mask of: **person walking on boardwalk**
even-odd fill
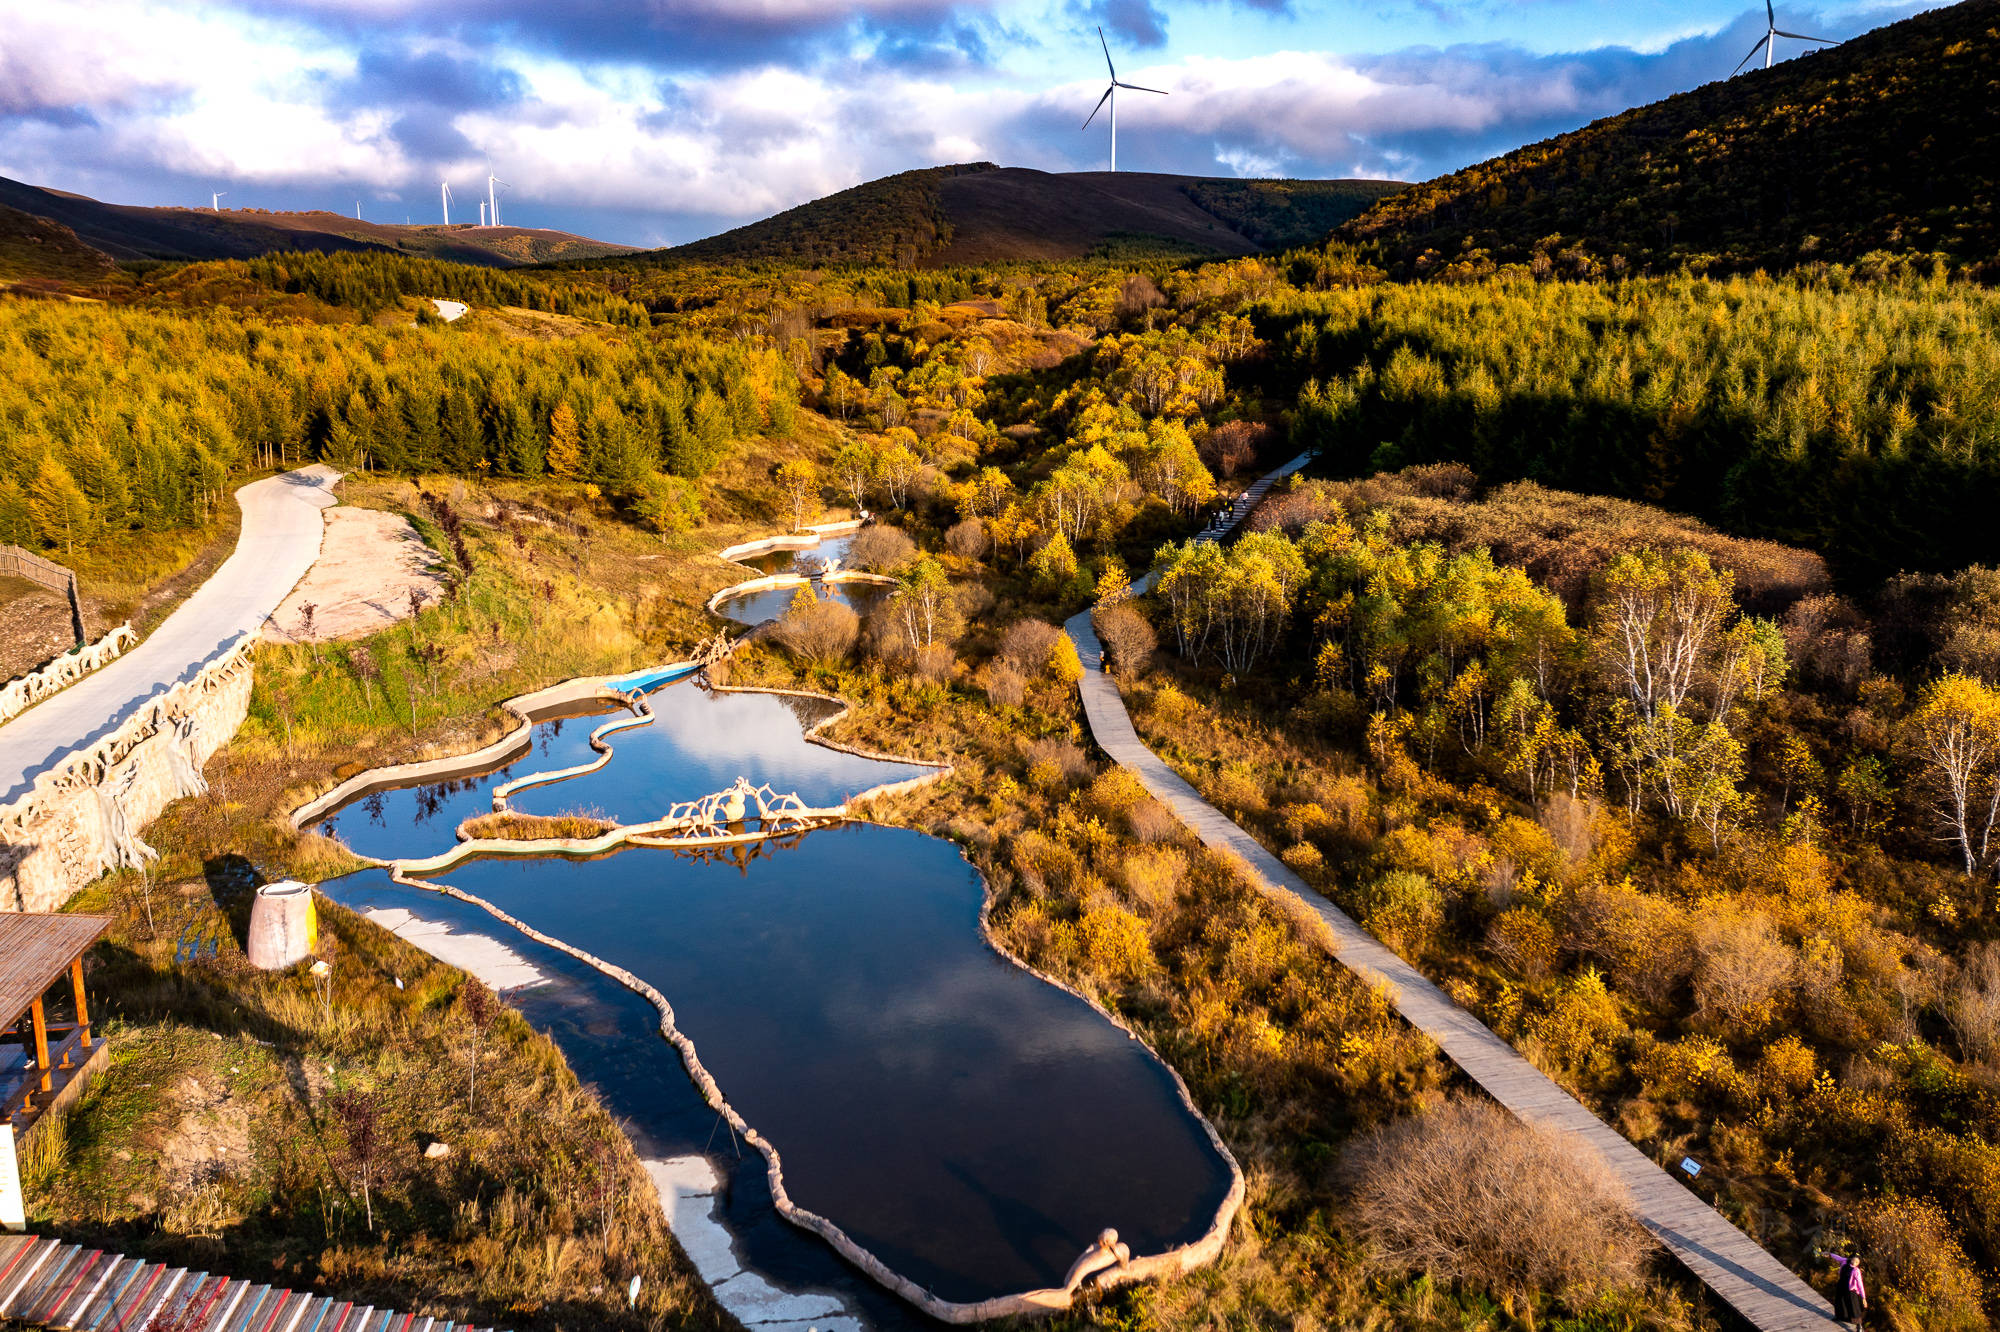
[[[1836,1320],[1850,1324],[1859,1332],[1862,1327],[1867,1303],[1867,1298],[1860,1254],[1846,1255],[1828,1252],[1825,1256],[1828,1260],[1839,1264],[1834,1301]]]

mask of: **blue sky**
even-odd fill
[[[1764,30],[1763,7],[1716,0],[1024,0],[0,0],[0,175],[130,203],[207,203],[211,191],[226,190],[225,207],[332,208],[384,221],[437,220],[440,179],[451,180],[467,221],[489,168],[509,182],[502,218],[649,246],[689,240],[884,174],[944,162],[985,160],[1057,171],[1103,169],[1104,122],[1079,131],[1105,83],[1095,27],[1103,25],[1124,79],[1169,91],[1120,98],[1119,167],[1200,175],[1361,176],[1419,180],[1727,74]],[[1842,40],[1930,5],[1826,0],[1779,5],[1780,27]]]

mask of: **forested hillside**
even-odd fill
[[[1383,194],[1402,187],[1396,182],[1208,179],[1139,173],[1052,173],[975,163],[912,171],[863,184],[728,232],[644,258],[670,263],[778,260],[797,264],[966,265],[1028,260],[1073,261],[1111,244],[1183,253],[1235,255],[1316,242]]]
[[[0,205],[69,230],[80,242],[113,261],[162,261],[239,258],[292,250],[397,252],[472,264],[507,266],[526,263],[578,259],[626,252],[628,248],[558,231],[512,227],[401,225],[372,222],[324,211],[296,213],[243,208],[205,209],[111,205],[83,196],[0,178]],[[0,217],[0,238],[10,230]]]
[[[1396,277],[1476,277],[1513,263],[1566,276],[1593,276],[1628,271],[1781,269],[1818,261],[1853,263],[1872,253],[1944,256],[1952,262],[1990,271],[2000,244],[1994,185],[2000,174],[2000,0],[1965,0],[1799,57],[1641,107],[1409,189],[1379,203],[1344,229],[1346,238],[1367,243]]]
[[[1573,283],[1494,278],[1470,285],[1412,284],[1283,296],[1262,305],[1261,316],[1303,390],[1295,435],[1345,475],[1444,459],[1466,463],[1490,480],[1528,478],[1551,485],[1644,500],[1707,517],[1735,531],[1822,549],[1848,583],[1866,584],[1903,569],[1951,569],[1991,557],[1986,517],[2000,501],[2000,299],[1986,288],[1916,276],[1874,282],[1682,278]]]

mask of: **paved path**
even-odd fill
[[[1079,690],[1093,736],[1108,755],[1138,776],[1145,787],[1207,845],[1240,860],[1263,891],[1297,897],[1326,922],[1339,960],[1366,978],[1390,985],[1398,1010],[1485,1090],[1524,1122],[1561,1133],[1595,1150],[1625,1184],[1637,1218],[1709,1288],[1762,1332],[1834,1332],[1831,1307],[1801,1279],[1616,1132],[1324,896],[1315,891],[1251,836],[1208,803],[1140,740],[1114,681],[1102,669],[1102,648],[1086,610],[1066,622],[1086,671]],[[1247,515],[1247,506],[1230,523],[1202,534],[1214,540]],[[1260,484],[1297,470],[1306,461],[1299,458]],[[1135,593],[1150,587],[1151,575],[1135,584]]]
[[[134,708],[171,685],[188,678],[244,632],[259,628],[313,563],[319,552],[324,525],[320,511],[336,502],[329,487],[339,474],[318,464],[245,486],[235,493],[244,518],[236,549],[217,571],[135,649],[0,728],[0,805],[24,795],[37,775],[65,755],[113,730]]]
[[[469,1326],[267,1285],[176,1268],[31,1235],[0,1233],[0,1319],[15,1319],[27,1325],[100,1332],[141,1332],[150,1326],[169,1324],[179,1332],[436,1332],[474,1332]]]
[[[468,312],[469,307],[463,302],[441,298],[431,298],[439,316],[447,323],[454,321]]]

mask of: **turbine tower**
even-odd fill
[[[225,197],[228,192],[214,192],[212,196],[212,211],[220,213],[219,202],[222,197]]]
[[[1136,91],[1144,91],[1161,95],[1167,95],[1164,91],[1121,82],[1117,77],[1114,65],[1108,51],[1108,44],[1099,26],[1098,30],[1110,77],[1110,85],[1082,128],[1087,129],[1099,111],[1109,105],[1110,151],[1110,171],[1116,172],[1116,117],[1115,92],[1120,88]]]
[[[496,187],[507,188],[507,182],[500,181],[489,172],[487,181],[488,187],[488,215],[491,225],[496,227],[500,226],[500,213],[498,208]]]
[[[449,210],[452,197],[448,181],[441,181],[441,197],[443,217],[443,224],[446,228],[450,226]]]
[[[483,229],[487,224],[487,201],[481,198],[478,202],[480,213],[480,220],[479,224]]]
[[[1732,73],[1732,77],[1755,57],[1760,49],[1765,53],[1764,68],[1769,69],[1773,63],[1776,39],[1780,37],[1829,45],[1836,44],[1833,40],[1783,31],[1776,28],[1772,0],[1766,0],[1767,16],[1767,32],[1743,59]]]

